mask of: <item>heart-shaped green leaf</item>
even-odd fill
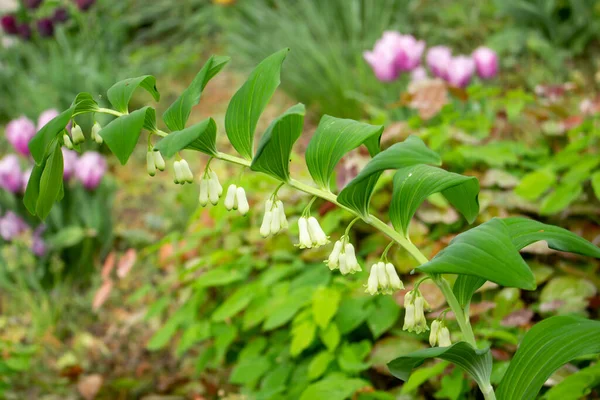
[[[226,132],[231,143],[241,156],[249,160],[252,159],[254,135],[259,118],[280,83],[280,74],[282,63],[290,49],[286,48],[275,53],[265,59],[253,70],[248,79],[232,98],[226,111],[225,122]]]
[[[531,290],[536,289],[536,283],[533,274],[514,245],[508,228],[501,219],[496,218],[463,233],[454,238],[446,248],[441,251],[430,261],[417,268],[419,270],[427,273],[440,274],[446,273],[455,274],[461,274],[479,277],[505,286]]]
[[[155,101],[160,101],[160,95],[156,87],[156,80],[154,76],[148,75],[138,77],[126,79],[118,82],[108,89],[107,94],[108,99],[116,110],[122,113],[128,113],[128,104],[135,90],[140,86],[151,94]]]
[[[163,119],[168,128],[173,131],[182,131],[185,127],[192,108],[199,103],[201,96],[203,90],[209,81],[230,61],[230,57],[211,56],[198,73],[190,84],[185,90],[171,105],[163,114]]]
[[[410,136],[404,141],[393,145],[387,149],[374,156],[373,158],[360,172],[338,195],[338,201],[342,204],[356,211],[365,217],[369,215],[368,206],[376,183],[383,171],[390,169],[397,169],[415,165],[416,164],[441,164],[440,155],[429,149],[421,139],[415,136]]]
[[[323,189],[330,190],[329,183],[336,165],[345,154],[363,144],[368,148],[369,153],[373,156],[379,152],[379,142],[384,126],[376,126],[347,119],[341,119],[325,115],[321,119],[317,128],[306,150],[306,162],[310,173],[314,181]]]
[[[407,235],[409,222],[418,208],[429,195],[441,192],[448,200],[465,218],[470,224],[474,221],[479,211],[478,195],[479,191],[479,181],[475,178],[452,173],[429,165],[420,164],[400,169],[395,173],[392,202],[390,206],[390,218],[395,228]]]
[[[555,316],[538,323],[526,333],[497,390],[497,400],[530,399],[535,399],[544,382],[549,378],[551,374],[563,365],[577,357],[600,353],[600,322],[572,316]]]
[[[30,141],[28,145],[32,156],[34,159],[37,165],[40,165],[46,160],[47,152],[50,147],[54,142],[58,135],[62,133],[72,117],[76,105],[74,103],[70,108],[64,111],[50,121],[36,133],[36,134]]]
[[[143,127],[148,123],[147,118],[150,120],[155,117],[155,111],[150,107],[144,107],[129,114],[118,117],[102,128],[99,134],[113,153],[117,156],[122,165],[125,165],[130,156],[134,150],[137,143]]]
[[[172,157],[178,152],[184,149],[196,150],[211,155],[217,155],[216,140],[217,127],[215,122],[211,117],[199,123],[191,126],[180,131],[173,132],[161,140],[156,144],[155,149],[161,152],[162,155],[168,158]]]
[[[260,171],[285,181],[289,181],[289,169],[290,155],[293,145],[300,136],[302,132],[305,112],[305,108],[303,104],[297,104],[289,109],[282,115],[272,122],[262,137],[258,145],[257,151],[252,162],[251,169],[255,171]]]
[[[432,358],[438,358],[452,362],[472,376],[475,381],[481,386],[488,386],[492,368],[492,358],[489,349],[476,349],[465,342],[458,342],[446,347],[435,347],[417,351],[400,357],[393,360],[387,364],[392,375],[404,381],[407,381],[413,369],[421,365],[425,361]]]

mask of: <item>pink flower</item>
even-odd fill
[[[411,74],[411,82],[419,82],[428,79],[428,75],[426,70],[424,67],[420,66],[412,71]]]
[[[434,46],[428,50],[426,58],[426,62],[431,72],[436,76],[443,79],[447,79],[447,69],[452,58],[451,49],[446,46]]]
[[[498,72],[498,58],[496,52],[489,48],[485,47],[479,47],[473,52],[472,56],[475,62],[477,72],[479,76],[483,79],[490,79],[496,76]]]
[[[62,149],[64,166],[63,171],[63,180],[69,180],[73,176],[75,171],[78,159],[78,155],[76,151],[70,150],[63,147]]]
[[[0,160],[0,187],[13,193],[18,193],[22,191],[23,183],[23,177],[20,166],[18,157],[12,153]]]
[[[426,44],[422,41],[417,41],[412,35],[401,35],[400,33],[392,31],[386,31],[376,43],[373,50],[364,52],[363,56],[372,68],[377,78],[382,81],[392,81],[398,78],[400,72],[405,71],[411,71],[419,65],[421,56]]]
[[[36,133],[36,128],[33,122],[26,117],[22,116],[23,117],[10,121],[6,127],[6,137],[16,151],[27,157],[30,154],[28,144],[31,139]]]
[[[37,125],[37,131],[38,131],[54,118],[59,115],[59,112],[55,109],[48,109],[40,114],[38,118]]]
[[[20,217],[11,211],[9,211],[2,217],[0,217],[0,235],[4,240],[9,241],[26,231],[28,226]]]
[[[470,57],[461,55],[453,58],[452,59],[449,64],[447,72],[447,80],[451,85],[462,88],[468,85],[475,71],[475,64],[474,60]]]
[[[412,35],[400,35],[397,42],[398,50],[396,57],[396,65],[400,71],[411,71],[420,65],[422,55],[425,48],[425,42],[416,40]]]
[[[107,164],[103,156],[96,152],[91,151],[85,153],[77,160],[74,175],[83,185],[86,189],[91,190],[95,189],[99,184],[107,169]]]

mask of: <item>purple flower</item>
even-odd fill
[[[57,8],[56,8],[52,17],[53,22],[57,23],[57,24],[66,22],[68,20],[69,16],[67,9],[63,7],[59,7]]]
[[[39,115],[37,123],[37,131],[38,131],[54,118],[59,115],[59,112],[55,109],[49,109],[44,111]]]
[[[411,71],[419,65],[420,61],[425,45],[424,41],[417,41],[412,35],[403,35],[394,31],[385,31],[382,36],[375,44],[373,51],[366,51],[362,54],[365,59],[371,66],[377,78],[382,81],[392,81],[398,78],[399,73],[405,71]]]
[[[0,24],[5,33],[11,35],[15,35],[19,33],[18,24],[17,19],[15,15],[5,15],[0,18]]]
[[[41,257],[45,255],[47,248],[46,244],[42,236],[42,235],[46,228],[44,224],[40,224],[33,233],[33,239],[31,247],[32,252],[37,256]]]
[[[74,175],[83,185],[86,189],[91,190],[95,189],[99,184],[107,169],[107,164],[103,156],[96,152],[91,151],[85,153],[77,160]]]
[[[31,28],[27,23],[23,23],[23,24],[18,25],[17,29],[18,33],[19,36],[24,40],[29,40],[31,37],[32,33]]]
[[[17,193],[21,192],[23,185],[23,178],[18,157],[12,153],[0,160],[0,187],[13,193]]]
[[[419,82],[428,79],[428,75],[426,70],[424,67],[420,66],[420,67],[414,69],[411,73],[411,82]]]
[[[16,151],[27,157],[30,153],[28,146],[29,142],[36,132],[36,128],[33,122],[25,117],[24,116],[11,121],[6,127],[6,137]]]
[[[496,76],[498,72],[498,58],[496,52],[489,48],[485,47],[479,47],[473,52],[472,56],[475,62],[477,72],[479,76],[483,79],[490,79]]]
[[[450,62],[452,58],[451,49],[446,46],[434,46],[428,50],[426,58],[426,62],[429,68],[433,75],[440,78],[447,79],[447,69]]]
[[[43,1],[44,0],[24,0],[23,2],[26,8],[33,9],[35,9],[39,7]]]
[[[475,63],[472,58],[467,56],[462,55],[452,58],[448,66],[447,73],[447,80],[451,85],[462,88],[468,85],[475,71]]]
[[[95,0],[75,0],[75,2],[78,8],[83,11],[87,11],[95,2]]]
[[[22,233],[27,230],[27,224],[17,215],[11,211],[9,211],[2,217],[0,217],[0,235],[5,241],[10,241],[14,238]]]
[[[51,37],[54,33],[54,25],[52,19],[48,18],[43,18],[37,21],[37,30],[41,37]]]
[[[78,153],[72,150],[69,150],[63,147],[62,149],[64,166],[63,173],[63,180],[69,180],[74,174],[78,160]]]
[[[425,42],[416,40],[412,35],[401,35],[397,40],[398,52],[396,56],[396,66],[401,71],[411,71],[420,65],[422,55],[425,48]]]

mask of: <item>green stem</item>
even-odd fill
[[[361,217],[355,217],[349,224],[346,229],[345,232],[345,236],[349,236],[349,233],[352,227],[355,223],[361,219]]]
[[[477,347],[474,335],[469,321],[469,317],[465,314],[460,304],[454,294],[447,280],[446,280],[440,276],[432,278],[444,295],[448,304],[454,313],[458,324],[464,337],[465,341],[475,348]]]

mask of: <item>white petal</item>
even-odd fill
[[[243,187],[238,187],[236,190],[236,198],[238,206],[238,211],[239,211],[241,215],[246,215],[249,210],[249,204],[246,197],[245,191]]]
[[[367,284],[366,292],[372,295],[375,295],[378,291],[378,287],[377,268],[375,263],[371,268],[371,269]]]
[[[415,331],[418,333],[424,332],[428,330],[427,322],[424,313],[424,299],[422,296],[418,296],[415,300]]]
[[[344,251],[345,252],[347,261],[348,268],[348,272],[353,274],[354,273],[362,270],[360,266],[356,257],[355,252],[354,246],[350,243],[346,243]]]
[[[223,193],[223,187],[222,187],[218,178],[215,172],[214,171],[210,171],[209,174],[210,178],[214,180],[216,183],[218,187],[218,196],[220,197]]]
[[[414,291],[410,291],[405,294],[404,302],[404,306],[405,308],[408,307],[409,304],[413,304],[414,300]]]
[[[404,286],[398,275],[396,270],[392,263],[386,263],[385,268],[386,266],[386,272],[389,279],[391,289],[398,290],[404,289]]]
[[[332,251],[328,258],[327,262],[327,266],[332,270],[333,270],[339,267],[339,258],[342,248],[342,242],[337,240]]]
[[[438,320],[434,320],[431,325],[431,329],[429,338],[429,342],[431,346],[431,347],[435,347],[438,342],[438,336],[440,325],[439,321]]]
[[[265,212],[269,211],[273,211],[273,203],[271,199],[269,198],[265,203]]]
[[[184,181],[183,175],[182,172],[181,165],[180,161],[175,161],[173,164],[175,179],[174,177],[174,182],[177,183],[181,183],[181,185]]]
[[[288,223],[285,213],[284,208],[282,201],[278,200],[276,203],[280,216],[280,221],[282,230],[283,229],[287,229],[289,224]]]
[[[318,222],[315,217],[308,217],[308,230],[313,244],[317,247],[327,244],[329,242],[327,237],[324,232],[321,228]]]
[[[299,242],[298,246],[301,248],[312,248],[312,243],[309,232],[308,231],[308,223],[306,218],[305,217],[301,217],[298,221],[299,231]]]
[[[163,171],[165,170],[166,166],[166,164],[160,152],[158,151],[153,151],[154,162],[158,170]]]
[[[339,262],[339,269],[342,275],[345,275],[349,273],[349,271],[347,263],[347,258],[345,253],[341,253],[338,260]]]
[[[217,181],[213,178],[211,177],[208,181],[208,195],[211,203],[214,205],[218,204],[219,198],[220,197],[219,190],[219,185]],[[203,179],[204,182],[207,179]]]
[[[378,262],[377,265],[377,272],[379,287],[384,293],[388,291],[389,285],[389,281],[385,268],[385,264],[382,262]]]
[[[452,342],[451,343],[450,335],[449,331],[447,327],[442,327],[439,333],[439,346],[442,347],[446,347],[451,346]]]
[[[232,184],[228,187],[228,189],[224,203],[225,206],[227,210],[233,210],[236,204],[236,185]]]
[[[200,184],[200,188],[199,201],[200,205],[204,207],[208,204],[209,196],[209,183],[207,179],[201,179]]]
[[[146,160],[147,162],[147,173],[151,176],[155,176],[156,172],[156,166],[155,164],[153,155],[151,151],[150,150],[147,154]]]
[[[271,231],[271,223],[273,215],[274,214],[270,211],[266,211],[264,216],[260,230],[260,234],[264,237],[268,237]]]
[[[187,161],[182,159],[180,162],[181,167],[184,180],[189,183],[193,183],[193,174],[191,170]]]
[[[414,329],[415,321],[414,305],[412,304],[408,304],[405,308],[405,318],[404,322],[403,329],[404,330],[412,331]]]

